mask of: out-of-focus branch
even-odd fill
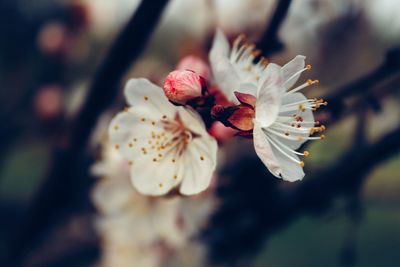
[[[269,24],[261,38],[257,44],[257,48],[258,47],[263,50],[263,55],[269,55],[273,53],[273,52],[277,52],[283,49],[284,45],[280,40],[278,34],[281,26],[288,12],[292,0],[279,0],[271,20],[270,20]]]
[[[358,192],[369,172],[378,165],[398,152],[400,148],[400,127],[387,134],[375,143],[352,149],[337,163],[316,173],[300,183],[290,184],[284,183],[266,173],[265,166],[256,162],[253,158],[248,160],[241,159],[240,166],[235,165],[232,169],[227,171],[232,177],[226,184],[222,184],[217,192],[222,199],[220,208],[213,216],[210,224],[205,233],[205,239],[209,242],[211,259],[216,262],[223,262],[231,265],[245,258],[249,258],[263,246],[266,238],[276,233],[301,215],[308,213],[322,213],[328,211],[336,198],[341,195],[350,195]],[[237,246],[238,242],[246,243],[246,246]]]
[[[112,104],[118,93],[120,80],[134,60],[141,54],[160,18],[163,10],[168,0],[156,0],[154,1],[142,1],[134,15],[111,47],[104,61],[94,79],[85,102],[81,110],[72,125],[70,132],[66,134],[67,145],[55,152],[53,164],[48,175],[34,200],[19,237],[11,248],[8,260],[4,266],[18,266],[23,258],[42,237],[43,233],[51,226],[72,212],[83,203],[87,203],[89,183],[87,168],[86,146],[90,135],[100,113]],[[89,208],[88,204],[84,207]]]
[[[358,96],[362,97],[361,103],[367,102],[371,107],[376,108],[379,104],[380,97],[385,96],[384,92],[380,93],[379,92],[371,93],[371,89],[373,89],[383,82],[400,73],[400,47],[396,47],[387,52],[384,62],[377,68],[368,74],[342,87],[335,90],[329,95],[325,97],[330,107],[321,111],[321,112],[327,119],[329,123],[337,120],[350,109],[346,105],[346,101],[351,97]]]

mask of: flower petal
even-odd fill
[[[152,83],[148,80],[143,78],[138,79],[130,79],[127,83],[124,92],[126,98],[128,103],[133,107],[139,107],[137,108],[146,107],[153,110],[149,113],[152,113],[155,111],[168,115],[172,115],[175,111],[175,107],[170,103],[164,93],[162,88]]]
[[[161,159],[154,155],[142,155],[136,159],[131,168],[131,180],[135,188],[141,193],[147,195],[157,196],[165,194],[178,185],[183,178],[182,171],[185,166],[181,158],[177,158],[175,162],[172,161],[174,155],[171,153],[166,155]]]
[[[216,165],[217,161],[217,143],[214,138],[208,136],[204,136],[199,138],[194,138],[190,144],[187,151],[185,152],[184,161],[184,177],[181,184],[180,189],[180,193],[184,195],[190,195],[199,193],[207,189],[210,184]]]
[[[280,165],[273,152],[272,148],[259,124],[256,123],[253,130],[253,135],[254,145],[256,153],[261,160],[271,173],[275,176],[279,178],[281,178],[281,173],[282,171]]]
[[[272,152],[280,166],[281,170],[281,178],[286,181],[292,182],[300,180],[302,180],[305,174],[303,168],[298,162],[294,162],[294,161],[290,159],[280,151],[273,146],[271,146],[272,148]],[[296,159],[300,162],[300,161],[297,155],[292,152],[286,152],[292,157]]]
[[[261,127],[267,127],[271,125],[276,119],[278,115],[281,104],[281,100],[283,83],[283,79],[281,69],[278,65],[271,63],[266,69],[266,78],[258,92],[256,104],[256,120],[260,123]]]
[[[212,70],[214,77],[216,83],[230,101],[237,103],[239,103],[234,96],[233,92],[237,90],[240,83],[239,75],[236,72],[234,67],[229,60],[228,56],[229,52],[229,44],[223,32],[219,29],[217,29],[214,39],[213,43],[212,48],[209,54],[209,58],[211,65]]]
[[[282,72],[285,84],[285,88],[288,89],[292,87],[297,81],[301,74],[301,72],[300,71],[304,69],[305,63],[305,56],[299,55],[296,56],[296,57],[282,67]],[[294,74],[299,73],[296,75]]]

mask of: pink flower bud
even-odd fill
[[[209,78],[210,72],[209,66],[201,59],[200,58],[195,56],[189,55],[180,60],[176,68],[178,70],[189,70],[193,71],[199,75],[207,80]]]
[[[166,78],[164,85],[164,91],[168,99],[172,102],[178,104],[187,104],[189,101],[202,96],[205,86],[205,80],[201,77],[192,71],[186,70],[177,70],[170,73]]]

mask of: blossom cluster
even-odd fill
[[[302,84],[295,86],[302,72],[310,69],[311,65],[305,65],[305,56],[298,56],[283,66],[272,63],[260,56],[261,52],[252,44],[247,43],[244,36],[238,36],[231,46],[221,30],[217,30],[209,56],[210,67],[200,59],[193,57],[184,59],[178,67],[167,76],[163,88],[143,78],[129,80],[124,91],[128,106],[113,118],[109,127],[109,137],[114,148],[127,162],[133,187],[140,193],[146,195],[157,196],[174,193],[189,195],[200,193],[208,188],[217,164],[217,141],[223,141],[228,137],[237,136],[252,139],[257,155],[273,175],[287,181],[301,180],[304,176],[304,162],[300,157],[310,156],[308,151],[297,151],[305,141],[325,138],[322,133],[326,128],[314,119],[313,111],[327,103],[321,99],[307,99],[300,91],[309,86],[317,84],[319,80],[307,80]]]

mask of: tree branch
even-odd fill
[[[87,143],[93,128],[101,112],[111,105],[117,96],[120,80],[135,59],[141,54],[160,18],[163,10],[168,1],[164,0],[145,1],[143,0],[134,15],[111,47],[103,63],[100,67],[89,90],[87,98],[81,110],[72,125],[70,132],[66,134],[68,145],[64,148],[56,148],[53,164],[49,173],[42,186],[38,192],[28,213],[26,224],[22,226],[21,234],[14,243],[8,256],[8,262],[3,266],[18,266],[26,254],[31,250],[33,245],[41,239],[42,232],[47,230],[54,222],[63,218],[79,207],[89,208],[88,197],[88,189],[90,185],[87,169],[89,164],[85,152]]]
[[[376,143],[353,149],[334,165],[319,171],[300,183],[292,184],[284,183],[266,173],[265,166],[253,158],[247,159],[241,159],[239,167],[237,162],[230,166],[226,174],[232,178],[219,186],[218,192],[221,202],[220,207],[212,217],[210,225],[204,234],[205,240],[209,243],[211,260],[218,263],[224,262],[232,265],[243,259],[248,259],[264,245],[265,239],[276,233],[301,215],[308,213],[320,214],[329,210],[335,198],[341,195],[349,195],[357,192],[362,185],[367,175],[372,169],[398,152],[400,147],[400,127],[385,135]],[[247,246],[237,246],[238,243],[245,243]]]
[[[282,50],[284,46],[280,40],[278,34],[280,28],[288,12],[292,0],[279,0],[278,2],[272,18],[270,22],[263,35],[257,44],[257,48],[258,47],[263,50],[263,54],[267,56],[275,52]]]

